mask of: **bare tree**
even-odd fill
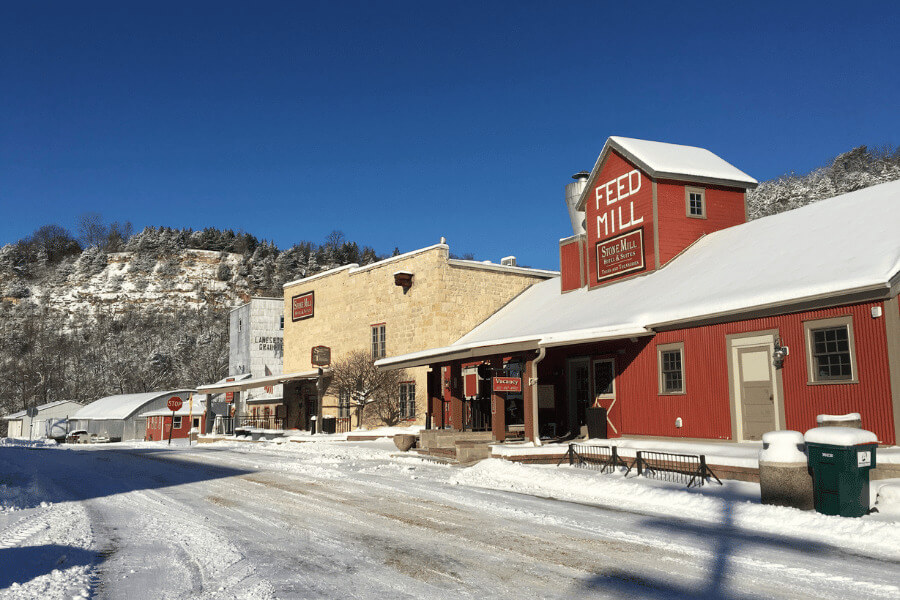
[[[355,350],[333,364],[332,386],[340,394],[346,394],[350,399],[351,404],[356,410],[358,427],[365,423],[365,412],[368,407],[372,407],[376,415],[389,424],[395,424],[399,416],[399,383],[407,378],[403,371],[392,371],[377,369],[371,356],[365,350]],[[392,408],[396,404],[396,415],[392,420],[390,415],[394,414]]]
[[[103,223],[103,219],[99,213],[91,212],[80,214],[76,222],[76,226],[78,238],[84,248],[95,247],[101,247],[106,243],[110,229]]]

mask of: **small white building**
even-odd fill
[[[28,415],[29,411],[24,410],[1,417],[8,423],[7,437],[31,439],[44,438],[64,438],[67,432],[66,428],[68,419],[85,405],[76,402],[67,400],[60,400],[33,407],[36,412],[33,417]]]
[[[193,390],[176,390],[162,392],[158,391],[144,393],[116,395],[99,399],[85,406],[71,417],[69,431],[84,430],[93,435],[107,438],[111,441],[142,440],[146,437],[146,418],[142,414],[152,411],[165,408],[169,399],[178,396],[186,405]]]

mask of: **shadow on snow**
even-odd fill
[[[730,586],[733,558],[740,547],[757,546],[785,549],[795,552],[823,554],[836,550],[830,546],[812,541],[773,534],[763,534],[745,531],[734,525],[734,500],[724,500],[722,516],[717,524],[698,523],[680,519],[649,519],[643,523],[648,527],[660,530],[665,534],[665,539],[671,542],[683,537],[694,537],[711,546],[713,555],[708,566],[697,568],[692,572],[671,573],[663,577],[651,575],[652,568],[648,565],[646,572],[605,569],[579,584],[583,590],[608,593],[615,597],[631,597],[664,599],[743,600],[758,599],[764,597]]]
[[[41,546],[31,546],[7,548],[0,548],[0,589],[8,588],[14,583],[23,584],[43,575],[50,573],[54,570],[62,571],[77,566],[86,566],[93,565],[96,561],[97,557],[96,553],[76,547],[49,544]]]
[[[205,464],[178,458],[177,454],[164,448],[137,448],[98,450],[64,450],[56,448],[28,448],[7,446],[0,449],[0,506],[21,509],[33,508],[44,502],[53,503],[102,497],[146,489],[156,489],[242,475],[251,471],[225,466]]]

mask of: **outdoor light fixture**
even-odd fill
[[[785,357],[789,355],[789,348],[783,345],[779,336],[774,342],[773,357],[773,363],[776,368],[782,368]]]

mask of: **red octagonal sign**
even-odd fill
[[[171,397],[167,402],[168,409],[174,412],[180,410],[183,404],[183,400],[179,397]]]

